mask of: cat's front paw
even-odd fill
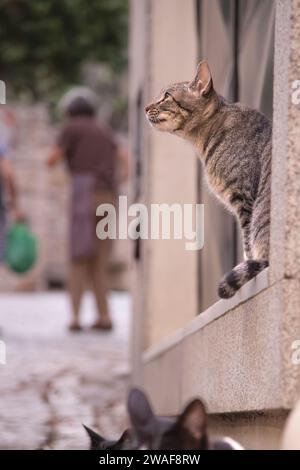
[[[222,279],[218,287],[218,294],[220,298],[227,299],[233,297],[237,291],[237,289],[229,285],[227,278],[223,278],[225,279]]]

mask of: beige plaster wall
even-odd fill
[[[197,252],[185,250],[184,241],[162,240],[147,242],[147,280],[146,309],[148,320],[146,346],[152,345],[183,325],[197,314]],[[163,87],[175,81],[186,80],[193,76],[197,60],[195,5],[194,0],[153,0],[150,4],[150,59],[149,64],[151,76],[149,95],[154,99]],[[177,137],[160,133],[149,128],[149,153],[148,174],[149,188],[148,203],[195,203],[197,195],[196,179],[197,181],[196,157],[192,148]]]
[[[282,432],[288,413],[284,412],[267,413],[269,412],[251,413],[238,414],[220,415],[222,416],[214,415],[209,417],[209,427],[211,435],[218,436],[229,436],[237,441],[248,450],[278,450],[281,446],[282,436]]]

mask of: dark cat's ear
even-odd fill
[[[132,389],[129,394],[127,406],[128,411],[132,425],[140,441],[142,441],[151,437],[155,431],[156,420],[154,415],[150,404],[145,394],[141,390],[137,389]]]
[[[88,427],[84,425],[83,426],[87,433],[90,439],[90,449],[93,450],[98,450],[101,445],[105,440],[103,437]]]
[[[131,439],[130,431],[129,430],[125,430],[119,440],[113,445],[113,449],[116,450],[120,450],[129,448],[129,446]]]
[[[200,399],[195,399],[187,405],[183,412],[179,417],[177,423],[184,441],[184,449],[198,449],[207,447],[207,436],[206,432],[207,426],[207,416],[205,407],[203,403]]]
[[[194,79],[189,85],[191,89],[199,94],[204,96],[208,95],[213,86],[212,77],[208,63],[205,61],[201,61],[198,65],[195,78]]]

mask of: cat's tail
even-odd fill
[[[229,298],[233,296],[243,285],[262,271],[262,270],[266,268],[269,264],[267,260],[246,260],[238,265],[229,272],[225,274],[219,285],[218,293],[221,298]]]

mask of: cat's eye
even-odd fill
[[[165,92],[164,99],[166,99],[170,97],[172,98],[171,94],[169,92]]]

